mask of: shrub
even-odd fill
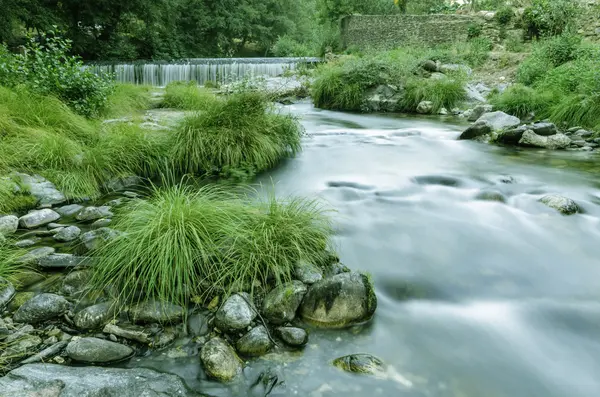
[[[463,57],[464,59],[470,66],[475,67],[483,65],[489,57],[489,52],[493,49],[493,44],[490,39],[480,37],[469,40],[467,51]]]
[[[559,66],[576,58],[580,50],[581,38],[574,35],[563,35],[539,42],[534,48],[532,55],[526,59],[519,68],[517,72],[517,81],[523,84],[532,85],[543,78],[547,71],[554,67]]]
[[[517,84],[510,87],[504,92],[492,98],[491,102],[494,106],[497,109],[516,116],[523,119],[533,112],[538,118],[548,117],[557,101],[557,97],[552,92],[546,91],[537,91],[530,87]]]
[[[512,8],[507,6],[505,6],[496,12],[495,17],[496,20],[499,24],[503,25],[507,25],[510,23],[514,16],[514,12]]]
[[[554,122],[570,126],[579,126],[596,129],[600,128],[600,91],[590,95],[572,95],[564,97],[555,108],[550,117]]]
[[[193,296],[205,294],[213,290],[228,291],[236,287],[247,288],[258,280],[265,286],[288,279],[293,265],[300,258],[313,259],[327,246],[331,233],[331,227],[323,211],[317,203],[300,199],[274,200],[259,204],[246,203],[236,196],[212,186],[197,188],[180,184],[165,188],[155,188],[150,199],[134,201],[116,213],[114,220],[115,227],[125,233],[97,251],[98,262],[94,270],[91,284],[101,289],[111,285],[126,300],[135,299],[135,293],[140,292],[144,296],[172,302],[185,303]]]
[[[581,9],[579,2],[570,0],[532,0],[531,6],[526,8],[522,17],[523,22],[529,36],[532,37],[549,37],[559,35],[574,27]]]
[[[215,95],[206,89],[200,87],[194,82],[174,82],[167,85],[163,105],[165,107],[186,110],[205,110],[213,104],[216,100]]]
[[[299,42],[288,35],[284,35],[279,37],[271,49],[272,54],[277,57],[301,57],[316,56],[307,45]]]
[[[218,174],[222,172],[229,173],[233,170],[243,170],[251,174],[266,170],[274,166],[283,158],[300,150],[301,128],[293,117],[271,113],[265,96],[259,92],[234,93],[225,100],[216,102],[204,112],[187,117],[177,130],[173,136],[171,157],[179,173],[198,173]]]
[[[451,109],[456,106],[459,102],[465,99],[466,95],[464,88],[464,80],[460,77],[454,78],[428,79],[413,78],[408,81],[405,86],[405,93],[400,106],[404,111],[414,112],[421,101],[429,101],[433,102],[433,112],[437,112],[443,107],[447,109]]]
[[[472,23],[468,25],[467,30],[467,37],[470,39],[476,38],[480,36],[482,32],[482,28],[480,24]]]

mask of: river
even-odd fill
[[[600,188],[600,158],[594,154],[510,149],[456,139],[465,126],[444,120],[386,115],[361,115],[323,111],[302,103],[286,108],[300,117],[307,131],[303,152],[259,180],[265,186],[275,185],[278,195],[295,194],[321,197],[335,213],[337,228],[336,245],[344,265],[372,274],[380,304],[371,324],[343,331],[312,331],[308,347],[301,353],[273,353],[246,365],[246,383],[225,387],[205,380],[195,357],[174,360],[158,355],[137,359],[130,366],[145,365],[181,375],[192,388],[215,396],[265,395],[262,385],[247,391],[266,367],[286,384],[275,387],[270,396],[357,397],[374,396],[523,397],[588,397],[600,395]],[[386,376],[379,378],[344,373],[330,365],[333,358],[352,353],[370,353],[383,359],[391,368]],[[546,193],[558,193],[576,200],[586,213],[565,217],[536,201]],[[506,197],[506,202],[476,200],[480,191],[493,191]]]

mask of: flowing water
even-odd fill
[[[316,110],[306,103],[287,107],[301,117],[308,134],[302,153],[260,180],[265,185],[275,184],[278,195],[297,194],[322,197],[336,212],[338,231],[336,241],[342,262],[353,269],[369,272],[375,281],[379,306],[372,324],[343,331],[312,331],[309,344],[302,353],[275,353],[248,363],[245,372],[246,383],[225,387],[205,380],[196,357],[173,360],[159,355],[141,359],[130,365],[145,365],[181,375],[192,388],[217,396],[265,395],[263,385],[252,385],[267,367],[286,384],[275,387],[270,396],[323,396],[574,397],[600,396],[600,155],[511,149],[455,140],[464,126],[436,119],[373,115],[357,115]],[[330,364],[336,357],[354,353],[368,353],[378,356],[390,366],[388,373],[378,378],[344,373]],[[559,193],[577,200],[586,213],[565,217],[536,201],[546,193]],[[476,200],[480,191],[494,191],[506,197],[506,202]]]
[[[221,84],[245,78],[264,77],[272,77],[279,76],[287,70],[294,70],[301,64],[320,62],[320,58],[200,58],[174,63],[142,63],[92,64],[88,66],[95,73],[113,73],[117,82],[123,83],[142,84],[156,86],[165,86],[171,82],[178,81],[195,81],[201,85],[209,81]]]

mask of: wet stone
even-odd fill
[[[294,280],[294,281],[278,286],[268,293],[263,302],[262,313],[267,320],[274,324],[283,324],[293,320],[305,294],[308,288],[302,282]]]
[[[24,303],[15,313],[13,317],[14,321],[20,323],[25,323],[34,324],[55,318],[65,313],[69,309],[70,305],[63,296],[47,293],[38,295]]]
[[[73,204],[64,206],[55,209],[56,212],[65,217],[70,217],[74,216],[80,212],[80,211],[85,208],[81,205],[76,204]]]
[[[156,301],[155,300],[142,302],[129,309],[129,316],[132,322],[137,323],[158,323],[162,324],[169,323],[176,323],[181,321],[185,313],[184,309],[180,306],[174,304]]]
[[[17,292],[14,297],[10,302],[7,307],[9,311],[14,312],[20,308],[24,303],[33,298],[36,294],[35,292]]]
[[[42,240],[42,239],[38,237],[33,237],[35,238],[26,239],[15,242],[15,246],[19,248],[27,248],[33,246]]]
[[[80,270],[68,273],[62,282],[61,291],[65,296],[73,296],[80,295],[86,291],[86,287],[89,280],[90,280],[91,274],[88,270]]]
[[[47,225],[47,228],[50,229],[63,228],[67,226],[57,223],[51,223]]]
[[[0,277],[0,313],[11,300],[15,296],[16,290],[12,283],[4,278]]]
[[[106,324],[104,328],[103,327],[103,332],[107,334],[115,335],[122,338],[135,341],[146,344],[150,344],[152,341],[152,337],[153,333],[149,329],[139,326],[132,325],[128,325]]]
[[[345,356],[335,359],[333,363],[335,367],[339,368],[347,372],[362,374],[376,375],[385,372],[385,364],[378,358],[368,354],[354,354]]]
[[[296,265],[294,270],[294,274],[297,279],[303,283],[310,285],[320,281],[323,277],[321,269],[317,266],[303,261],[299,261]]]
[[[101,328],[114,317],[117,308],[115,302],[103,302],[86,308],[76,313],[73,320],[76,327],[83,330],[89,330]]]
[[[200,357],[205,371],[209,377],[222,382],[229,382],[241,374],[242,370],[242,363],[232,347],[225,341],[221,338],[215,337],[208,341],[201,349]]]
[[[111,224],[112,220],[108,218],[103,218],[97,220],[91,224],[91,228],[94,229],[98,229],[102,228],[107,227]]]
[[[87,250],[93,250],[97,249],[101,247],[109,241],[119,236],[121,234],[117,231],[106,227],[103,227],[98,229],[87,232],[81,235],[80,239],[84,245]]]
[[[507,201],[505,196],[501,193],[497,191],[491,190],[486,190],[478,193],[475,197],[476,200],[489,201],[494,201],[504,203]]]
[[[0,216],[0,235],[7,235],[14,234],[17,230],[19,223],[19,218],[12,215],[6,216]]]
[[[554,209],[558,211],[564,215],[571,215],[580,212],[580,208],[575,201],[569,198],[562,196],[552,194],[554,195],[547,195],[541,198],[539,201],[549,207]]]
[[[68,226],[59,231],[58,233],[54,235],[54,239],[55,239],[60,242],[68,242],[76,240],[80,235],[81,233],[81,229],[76,226]]]
[[[307,344],[308,340],[308,335],[307,331],[301,328],[293,327],[278,327],[275,331],[277,336],[287,345],[293,347],[301,347]]]
[[[113,214],[110,210],[110,207],[106,206],[100,207],[87,207],[83,209],[75,216],[78,221],[87,222],[92,221],[104,218],[109,218],[113,216]]]
[[[233,331],[243,329],[249,326],[255,318],[257,314],[255,310],[250,304],[251,300],[248,294],[235,294],[230,296],[216,313],[215,324],[220,329],[228,331]]]
[[[237,341],[236,346],[238,352],[244,356],[260,356],[265,354],[272,348],[273,344],[269,336],[267,329],[262,325],[261,325],[254,328]]]
[[[98,338],[88,337],[70,341],[66,348],[67,355],[73,360],[84,363],[89,363],[102,364],[121,361],[133,355],[133,349],[127,346]]]
[[[37,264],[38,260],[44,257],[55,253],[55,249],[51,247],[41,247],[32,250],[25,254],[20,258],[18,259],[18,263],[29,264]]]
[[[33,229],[47,224],[55,221],[59,219],[60,215],[54,211],[50,209],[44,209],[42,210],[35,210],[19,218],[19,225],[24,228],[29,229]]]
[[[187,322],[187,326],[188,334],[192,336],[203,336],[208,334],[209,330],[208,319],[206,315],[202,313],[195,313],[190,315]]]
[[[38,265],[43,268],[48,269],[52,269],[71,268],[86,265],[90,263],[90,259],[86,257],[75,256],[71,254],[59,253],[55,253],[38,259]]]

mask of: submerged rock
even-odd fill
[[[16,292],[15,288],[12,283],[4,278],[0,277],[0,313],[4,308],[14,297]]]
[[[242,363],[232,347],[225,341],[219,337],[215,337],[208,341],[201,349],[200,358],[203,364],[204,369],[209,377],[222,382],[229,382],[241,374],[242,368]]]
[[[129,340],[133,340],[142,343],[148,344],[152,343],[152,337],[153,333],[149,330],[140,326],[126,325],[106,324],[103,329],[103,333],[115,335]]]
[[[19,218],[13,215],[4,216],[0,217],[0,234],[5,236],[13,234],[17,231],[19,223]]]
[[[69,242],[75,240],[79,237],[81,233],[81,229],[76,226],[69,226],[65,228],[64,228],[54,235],[54,239],[55,239],[60,242]]]
[[[480,192],[475,196],[476,201],[477,200],[490,201],[495,201],[499,202],[504,203],[506,202],[506,198],[503,194],[498,191],[492,190],[485,190]]]
[[[308,323],[325,328],[340,328],[362,323],[371,319],[377,307],[377,300],[373,286],[366,275],[355,273],[343,273],[323,280],[311,286],[305,296],[300,308],[302,319]]]
[[[334,366],[348,372],[362,374],[378,375],[385,372],[385,364],[378,358],[368,354],[353,354],[338,358],[333,361]]]
[[[301,347],[307,344],[308,340],[308,335],[307,331],[301,328],[293,327],[278,327],[275,331],[277,336],[287,345],[293,347]]]
[[[104,218],[109,218],[113,216],[113,214],[110,210],[110,207],[106,206],[100,207],[87,207],[83,209],[76,215],[76,220],[84,222],[92,221]]]
[[[98,249],[108,242],[120,235],[118,231],[105,227],[103,227],[98,229],[87,232],[81,235],[80,239],[84,245],[87,250],[93,250]]]
[[[175,375],[160,373],[150,369],[142,368],[127,369],[90,367],[73,367],[44,363],[26,365],[16,369],[0,380],[0,390],[2,395],[11,396],[31,397],[36,396],[43,397],[107,397],[184,397],[199,396],[195,393],[190,393],[181,379]]]
[[[563,149],[567,148],[571,143],[571,139],[563,134],[557,134],[549,136],[543,136],[535,134],[532,130],[526,130],[519,142],[520,145],[527,146],[543,148],[552,150]]]
[[[89,330],[101,328],[109,321],[113,318],[117,310],[116,302],[103,302],[86,308],[76,313],[73,320],[76,327],[83,330]]]
[[[66,217],[70,217],[74,216],[82,210],[85,208],[81,205],[77,204],[70,204],[72,205],[68,205],[57,208],[54,210],[62,216]]]
[[[217,312],[215,318],[215,325],[219,328],[226,331],[233,331],[247,328],[257,316],[256,310],[251,306],[251,298],[246,294],[234,294],[228,298]]]
[[[127,346],[113,342],[91,337],[75,339],[69,343],[66,348],[67,355],[73,360],[84,363],[90,363],[103,364],[120,361],[130,357],[134,353],[133,349]]]
[[[239,353],[245,356],[258,356],[266,354],[271,349],[273,345],[266,328],[262,325],[255,327],[237,341],[236,346]]]
[[[180,306],[174,304],[152,300],[139,303],[129,309],[129,316],[132,322],[139,323],[159,323],[163,324],[168,323],[175,323],[181,321],[185,313],[184,309]]]
[[[70,306],[69,302],[63,297],[59,295],[47,293],[43,293],[34,297],[23,304],[15,313],[13,317],[14,321],[20,323],[25,323],[34,324],[55,318],[66,312]]]
[[[556,210],[560,212],[565,215],[571,215],[580,212],[580,208],[575,201],[569,198],[559,195],[553,194],[551,195],[547,195],[541,198],[539,201],[547,206]]]
[[[274,324],[283,324],[292,321],[295,317],[297,311],[303,298],[307,291],[307,287],[302,282],[294,280],[294,281],[278,286],[268,293],[263,302],[262,313],[267,320]]]
[[[62,253],[55,253],[43,257],[38,259],[38,265],[43,268],[48,269],[58,269],[71,268],[79,266],[86,265],[90,262],[90,258],[85,257],[81,257],[70,254]]]
[[[60,215],[56,212],[50,209],[43,209],[41,210],[34,210],[23,216],[19,220],[19,225],[24,228],[31,229],[39,227],[50,223],[60,219]]]

